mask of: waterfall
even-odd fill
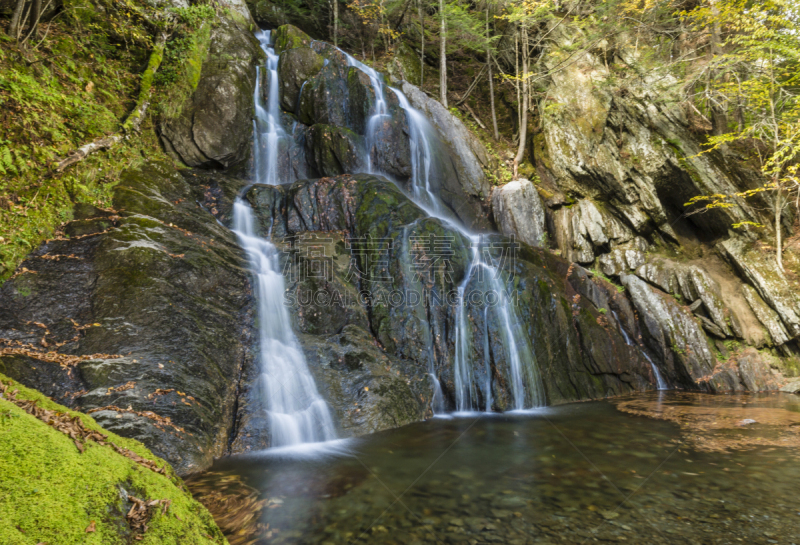
[[[281,122],[279,98],[278,57],[270,45],[271,31],[260,31],[255,34],[267,56],[266,73],[269,89],[267,101],[264,103],[262,91],[262,67],[257,67],[254,101],[255,105],[254,134],[254,178],[256,182],[274,186],[279,183],[277,173],[277,163],[279,139],[285,135]]]
[[[370,67],[364,64],[348,54],[342,51],[348,61],[348,66],[355,67],[359,69],[369,77],[375,96],[376,101],[367,124],[365,139],[366,143],[366,156],[367,172],[373,173],[372,160],[372,151],[375,144],[375,136],[380,123],[391,117],[388,113],[383,88],[383,80],[382,75]]]
[[[641,352],[650,364],[656,380],[658,390],[668,390],[669,387],[655,364],[646,351],[642,349]],[[624,328],[616,312],[612,310],[612,314],[616,321],[627,345],[635,347],[637,346],[632,340]]]
[[[431,186],[431,174],[435,164],[434,145],[438,144],[437,133],[423,115],[412,107],[403,93],[396,89],[388,87],[396,96],[407,119],[412,164],[411,199],[431,216],[439,219],[471,242],[471,261],[463,280],[457,289],[458,301],[455,311],[455,340],[454,371],[456,406],[459,411],[491,410],[493,405],[491,363],[488,321],[492,315],[499,331],[499,342],[507,364],[510,404],[514,410],[544,405],[545,396],[533,348],[524,331],[503,285],[501,271],[487,251],[484,237],[468,232],[440,200]],[[254,235],[252,212],[245,201],[237,200],[234,210],[235,230],[250,259],[257,282],[256,294],[259,304],[260,347],[261,364],[274,445],[333,439],[331,416],[327,406],[318,393],[296,338],[291,330],[287,309],[282,306],[284,285],[278,269],[277,250],[273,244]],[[270,31],[255,33],[268,57],[265,69],[258,68],[255,101],[254,140],[255,182],[274,185],[279,183],[277,160],[280,141],[286,134],[281,124],[279,97],[278,57],[270,46]],[[388,111],[382,75],[344,52],[349,66],[358,68],[368,76],[376,98],[366,126],[366,163],[368,172],[374,172],[372,155],[381,124],[392,117]],[[471,310],[483,312],[484,329],[483,358],[481,362],[473,362]],[[429,373],[434,389],[432,408],[436,414],[444,410],[443,395],[434,364],[433,338],[429,338]],[[470,308],[468,289],[474,279],[474,284],[491,289],[498,303],[478,308]],[[476,384],[473,370],[475,364],[483,366],[486,378],[481,385]],[[269,89],[266,104],[261,93],[262,78],[267,78]],[[484,399],[480,407],[479,389]]]
[[[412,199],[432,216],[439,219],[468,239],[471,244],[471,259],[463,280],[457,289],[458,299],[456,313],[454,372],[456,407],[459,412],[480,409],[471,356],[472,337],[467,305],[468,294],[467,289],[475,274],[479,271],[490,279],[488,285],[499,300],[492,308],[501,327],[501,340],[511,375],[511,395],[514,410],[545,405],[545,395],[534,352],[525,332],[519,331],[519,321],[502,283],[500,269],[481,250],[484,241],[482,236],[470,233],[449,212],[434,193],[430,185],[430,177],[434,154],[431,146],[435,139],[433,129],[425,117],[411,106],[404,94],[397,89],[389,88],[397,97],[408,122],[412,165]],[[484,365],[487,376],[487,382],[484,388],[484,410],[490,410],[492,404],[489,343],[484,342]],[[489,315],[487,307],[484,312],[485,324]],[[485,330],[488,338],[488,325]]]
[[[317,390],[300,345],[292,330],[290,317],[284,302],[285,285],[277,247],[256,234],[252,210],[247,202],[240,198],[234,202],[233,217],[233,230],[249,259],[251,271],[255,279],[254,293],[257,305],[260,381],[268,416],[271,438],[271,446],[276,447],[331,440],[337,438],[328,406]],[[254,131],[255,178],[257,183],[278,184],[277,145],[282,133],[278,97],[277,57],[270,45],[270,32],[266,31],[256,34],[268,58],[266,67],[269,80],[269,92],[266,109],[261,98],[260,85],[256,89],[256,117]],[[257,77],[261,76],[260,68]]]

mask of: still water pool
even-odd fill
[[[188,481],[194,495],[208,507],[233,545],[269,543],[415,543],[472,544],[481,543],[540,544],[616,542],[641,543],[761,543],[800,544],[800,396],[788,394],[755,394],[727,396],[661,392],[595,402],[579,403],[521,413],[496,415],[468,414],[447,419],[438,418],[394,430],[299,451],[267,451],[221,460],[208,472]]]

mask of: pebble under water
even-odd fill
[[[508,414],[475,414],[435,419],[360,438],[307,447],[306,451],[276,449],[220,460],[211,470],[188,481],[195,496],[207,506],[233,545],[267,543],[433,543],[456,544],[496,543],[525,544],[619,542],[644,543],[800,543],[800,463],[800,397],[789,394],[706,395],[675,392],[659,392]]]

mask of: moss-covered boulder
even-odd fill
[[[283,51],[294,48],[307,47],[311,44],[311,38],[304,32],[298,28],[292,25],[282,25],[273,33],[274,49],[276,54],[280,55]]]
[[[137,441],[119,436],[102,428],[90,416],[69,410],[40,394],[0,375],[0,418],[0,542],[9,545],[25,545],[38,543],[120,545],[134,542],[148,544],[223,544],[227,542],[204,507],[194,500],[172,468]],[[146,531],[136,524],[135,517],[126,517],[131,511],[140,516],[134,500],[159,501],[146,511]],[[77,419],[81,424],[81,430],[92,434],[93,439],[74,438],[59,430],[58,426],[80,429],[69,419]],[[59,426],[45,423],[53,418]],[[34,409],[27,402],[35,402]],[[42,418],[33,415],[36,410]]]
[[[229,215],[230,192],[235,181],[222,179],[215,185],[206,177],[179,174],[172,166],[152,164],[124,174],[115,191],[113,212],[84,207],[60,238],[46,242],[27,257],[20,274],[0,287],[0,340],[21,350],[0,353],[0,371],[76,409],[88,411],[110,431],[140,440],[184,474],[205,469],[213,459],[225,453],[233,422],[238,376],[251,359],[248,348],[250,342],[251,300],[247,262],[232,233],[214,220],[207,210]]]
[[[249,157],[252,137],[252,119],[254,115],[254,95],[256,80],[256,65],[262,61],[264,54],[252,33],[249,24],[241,20],[241,15],[232,15],[219,18],[211,32],[209,49],[193,94],[176,117],[164,116],[159,126],[161,140],[167,152],[186,165],[218,168],[227,167],[241,163]]]
[[[280,56],[278,66],[281,84],[280,91],[280,105],[285,111],[294,112],[297,108],[301,89],[306,80],[317,74],[323,66],[324,58],[306,46],[285,50]]]

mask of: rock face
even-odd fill
[[[249,350],[252,315],[247,263],[232,233],[214,221],[198,202],[221,207],[203,194],[224,193],[218,186],[195,184],[191,173],[183,176],[167,165],[154,164],[124,174],[114,194],[115,213],[84,207],[64,231],[69,237],[45,242],[22,265],[31,271],[6,282],[0,289],[0,335],[6,346],[27,349],[17,354],[0,356],[0,371],[75,409],[90,413],[100,424],[119,435],[139,439],[183,474],[203,469],[225,452],[231,431],[239,376],[251,361]],[[60,354],[82,356],[75,361],[49,358],[41,355],[52,350]]]
[[[538,193],[529,180],[521,179],[492,190],[492,207],[494,220],[500,232],[508,236],[513,236],[533,247],[544,247],[546,240],[545,217],[544,208]]]
[[[254,186],[247,195],[264,233],[271,230],[274,241],[283,239],[291,271],[330,270],[326,278],[304,278],[300,274],[287,290],[311,367],[321,391],[338,411],[343,428],[362,431],[388,427],[387,422],[411,422],[429,410],[432,390],[427,374],[432,371],[439,377],[449,408],[454,404],[457,305],[451,303],[468,265],[470,242],[435,218],[430,218],[388,181],[380,177],[357,175],[298,182],[287,187]],[[520,323],[515,331],[528,371],[540,373],[547,403],[555,403],[645,389],[652,379],[651,370],[638,347],[628,345],[620,325],[606,314],[610,308],[625,318],[633,334],[636,327],[631,305],[610,285],[596,282],[561,259],[522,244],[514,259],[507,259],[502,275],[517,302],[513,307]],[[509,352],[503,340],[505,333],[502,316],[490,306],[470,303],[467,310],[472,335],[469,358],[481,403],[490,397],[493,408],[501,410],[511,407]],[[448,241],[449,257],[441,275],[419,270],[420,252],[431,252],[415,245],[431,239]],[[492,287],[476,275],[467,291],[478,293]],[[312,267],[308,245],[329,264]],[[494,237],[486,240],[487,250],[509,244],[504,238]],[[389,409],[366,410],[383,402]],[[347,384],[368,384],[369,391]],[[394,401],[372,401],[386,395]],[[363,419],[349,424],[347,418]]]
[[[770,209],[772,196],[763,193],[729,207],[700,212],[685,204],[698,195],[729,194],[757,188],[763,180],[742,151],[733,146],[703,154],[704,128],[697,120],[698,113],[685,110],[669,76],[651,75],[619,85],[616,71],[637,61],[637,43],[620,34],[603,46],[603,54],[593,50],[553,75],[546,94],[555,106],[545,115],[528,151],[538,177],[535,186],[543,199],[548,246],[565,258],[624,284],[641,318],[649,349],[658,353],[657,363],[672,380],[684,385],[718,390],[773,386],[771,364],[790,376],[798,373],[800,357],[800,290],[792,276],[777,273],[772,254],[758,247],[752,237],[731,227],[736,222],[772,223],[764,214]],[[571,33],[581,31],[567,26],[553,29],[554,43],[542,57],[547,67],[559,66],[572,42]],[[510,231],[506,200],[492,199],[496,226],[505,233]],[[738,370],[731,370],[732,361],[738,362]],[[743,345],[761,349],[752,352]],[[527,213],[529,223],[535,214]]]
[[[183,163],[191,167],[225,168],[244,162],[250,155],[252,137],[253,99],[256,81],[255,68],[265,57],[248,26],[233,17],[222,17],[213,28],[207,57],[203,65],[200,79],[192,96],[178,117],[164,120],[159,128],[162,143],[168,152]]]

